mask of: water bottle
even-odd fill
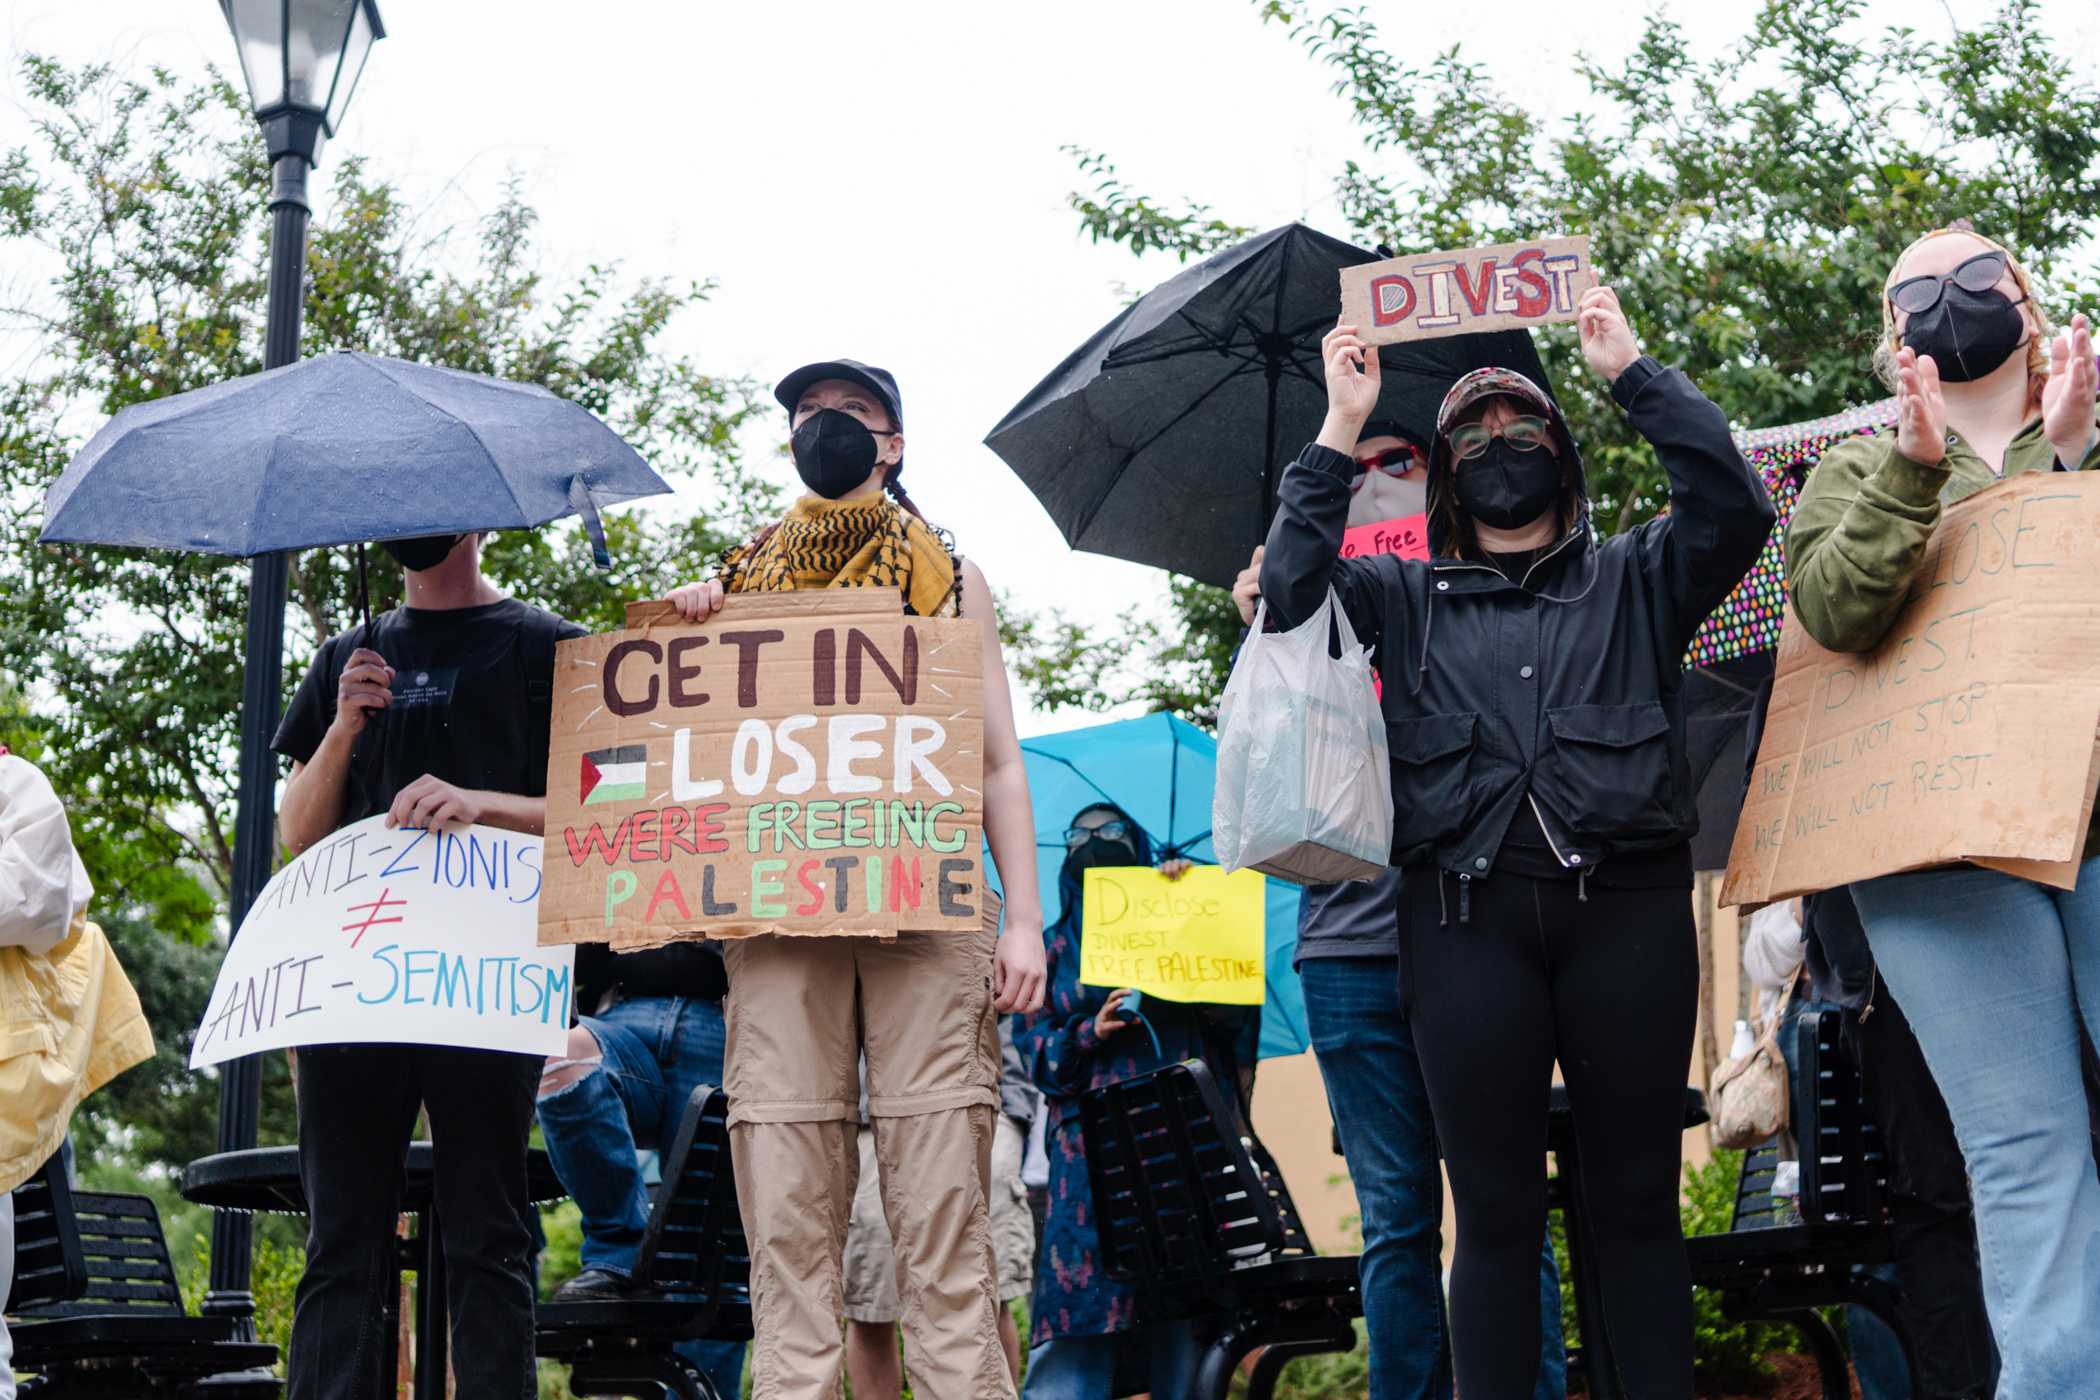
[[[1735,1023],[1734,1037],[1730,1052],[1730,1059],[1739,1060],[1750,1054],[1756,1045],[1748,1021],[1739,1019]]]

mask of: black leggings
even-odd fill
[[[1627,1395],[1634,1400],[1687,1400],[1693,1392],[1691,1288],[1678,1211],[1685,1086],[1696,1019],[1697,955],[1689,892],[1682,888],[1611,890],[1591,884],[1583,901],[1575,881],[1547,881],[1506,874],[1469,882],[1463,922],[1457,878],[1412,868],[1403,883],[1403,936],[1408,939],[1404,993],[1454,1197],[1457,1235],[1451,1286],[1451,1326],[1458,1391],[1467,1400],[1530,1400],[1538,1366],[1538,1247],[1547,1212],[1544,1164],[1552,1068],[1558,1059],[1573,1111],[1608,1331]]]

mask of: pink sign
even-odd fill
[[[1426,514],[1416,514],[1346,529],[1340,554],[1344,558],[1356,558],[1379,554],[1390,554],[1409,559],[1428,560]]]

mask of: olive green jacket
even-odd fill
[[[1789,593],[1794,608],[1808,634],[1830,651],[1869,651],[1883,639],[1901,609],[1944,508],[1997,483],[2001,479],[1967,441],[1950,431],[1942,463],[1927,467],[1898,452],[1894,428],[1851,439],[1831,447],[1810,474],[1788,528],[1786,546]],[[2057,458],[2037,416],[2010,441],[2004,463],[2004,476],[2053,469]],[[2096,440],[2078,469],[2100,469],[2100,440]],[[2100,854],[2100,822],[2087,838],[2086,856]]]

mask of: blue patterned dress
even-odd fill
[[[1252,1066],[1259,1008],[1200,1008],[1146,997],[1140,1011],[1159,1039],[1158,1051],[1142,1025],[1132,1023],[1104,1041],[1095,1034],[1094,1020],[1111,990],[1079,984],[1081,891],[1078,874],[1069,867],[1060,876],[1064,912],[1046,932],[1047,974],[1044,1007],[1033,1015],[1015,1018],[1014,1039],[1036,1087],[1047,1096],[1048,1205],[1031,1304],[1031,1345],[1061,1337],[1085,1337],[1124,1332],[1136,1327],[1133,1294],[1107,1276],[1099,1252],[1078,1102],[1082,1092],[1189,1058],[1204,1058],[1222,1086],[1235,1086],[1240,1065]]]

